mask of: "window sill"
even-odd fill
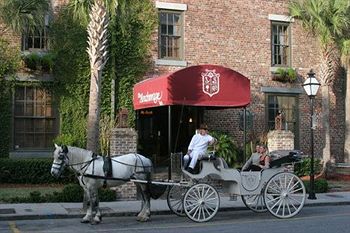
[[[284,69],[289,68],[289,66],[273,66],[271,67],[270,68],[270,72],[272,73],[276,73],[276,72],[279,68],[283,68]]]
[[[187,61],[177,60],[169,60],[161,59],[157,59],[155,62],[156,65],[174,66],[178,66],[185,67],[187,66]]]

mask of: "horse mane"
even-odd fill
[[[72,146],[68,146],[68,153],[71,153],[73,156],[74,160],[78,159],[76,160],[84,161],[88,160],[92,158],[93,152],[85,149]]]

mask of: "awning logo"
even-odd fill
[[[162,92],[158,92],[150,93],[147,92],[146,94],[142,93],[138,93],[138,97],[140,105],[142,103],[153,102],[155,104],[163,105],[162,98]]]
[[[205,72],[201,74],[202,78],[202,80],[203,92],[211,97],[216,94],[219,93],[220,87],[220,74],[216,73],[216,70],[210,70],[206,69],[206,72]]]

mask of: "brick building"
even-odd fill
[[[250,79],[251,87],[251,103],[247,108],[253,115],[253,129],[248,132],[248,140],[256,140],[261,135],[274,128],[275,118],[280,109],[285,113],[285,121],[282,128],[292,131],[295,137],[294,143],[295,149],[300,149],[306,153],[310,153],[310,102],[301,85],[307,77],[307,73],[312,69],[318,74],[320,63],[320,58],[317,40],[303,30],[299,22],[289,17],[287,0],[261,0],[239,1],[235,0],[221,1],[166,0],[162,1],[154,1],[159,15],[159,26],[154,35],[153,51],[154,67],[147,77],[156,77],[164,74],[195,65],[206,64],[215,64],[230,68],[242,74]],[[238,145],[242,146],[243,133],[239,128],[240,110],[234,109],[221,109],[217,110],[202,108],[177,106],[173,111],[176,118],[172,124],[175,131],[187,130],[181,136],[183,145],[171,151],[184,150],[199,122],[205,121],[211,130],[220,130],[233,135]],[[146,152],[156,155],[165,154],[163,146],[165,142],[161,135],[166,124],[167,110],[160,107],[146,110],[140,112],[140,129],[142,133],[138,135],[143,145],[155,145]],[[344,93],[339,81],[335,87],[331,87],[331,154],[338,162],[343,161],[344,121]],[[323,126],[321,124],[321,96],[320,91],[317,96],[315,109],[317,118],[317,127],[315,131],[315,156],[321,158],[325,139]],[[274,80],[274,75],[279,68],[292,68],[298,75],[295,82],[282,82]],[[177,134],[173,133],[172,138],[176,141],[180,140]],[[155,115],[152,121],[148,115]],[[183,127],[179,130],[180,121]],[[186,127],[186,119],[190,119]]]
[[[228,0],[224,1],[214,0],[201,1],[189,0],[164,0],[154,1],[154,5],[159,14],[159,25],[154,34],[152,51],[154,66],[145,78],[158,76],[191,66],[203,64],[214,64],[223,66],[239,72],[250,79],[251,89],[251,103],[247,108],[253,115],[253,129],[249,133],[252,140],[270,129],[274,128],[274,119],[279,110],[284,110],[286,122],[283,127],[293,132],[295,136],[295,147],[307,153],[309,149],[310,128],[309,123],[309,100],[301,86],[309,70],[314,69],[317,78],[320,61],[317,41],[303,30],[299,22],[288,17],[288,0]],[[54,110],[50,108],[50,94],[30,87],[24,87],[17,90],[13,102],[13,124],[11,146],[11,152],[25,154],[27,148],[45,152],[51,145],[51,139],[58,134],[58,116]],[[178,139],[183,149],[201,121],[207,122],[211,130],[221,130],[233,135],[239,146],[242,142],[243,132],[239,129],[240,109],[214,109],[175,106],[174,111],[174,126],[182,113],[188,120],[188,124],[177,138],[176,129],[173,137]],[[166,109],[160,108],[139,111],[139,137],[142,144],[151,146],[142,149],[152,155],[163,154],[160,164],[167,158],[167,147],[160,129],[166,128]],[[344,99],[342,89],[336,86],[331,95],[331,152],[338,162],[343,161],[344,121]],[[18,36],[8,31],[2,36],[21,48],[24,53],[36,50],[45,50],[45,32],[37,37],[33,35]],[[315,156],[321,156],[325,138],[320,119],[321,109],[321,98],[319,92],[315,102],[319,125],[315,131]],[[33,98],[39,98],[46,107],[40,118],[24,115],[20,108],[15,112],[16,106],[37,101]],[[273,79],[275,73],[279,67],[294,69],[298,75],[296,82],[280,82]],[[44,133],[36,139],[32,138],[28,142],[23,141],[23,136],[30,134],[17,129],[25,127],[23,124],[39,125],[44,124]],[[31,75],[19,73],[18,80],[25,76],[26,80],[51,81],[50,75],[38,77]],[[69,0],[52,0],[52,5],[55,10]]]

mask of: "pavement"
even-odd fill
[[[49,219],[68,218],[79,218],[84,216],[82,209],[82,203],[24,203],[20,204],[0,204],[0,221],[13,220]],[[134,216],[139,212],[141,205],[141,201],[117,201],[113,202],[101,202],[100,206],[103,216]],[[306,198],[305,207],[316,206],[348,205],[350,205],[350,192],[333,192],[329,193],[316,194],[317,200],[311,200]],[[234,201],[230,200],[230,198],[226,196],[220,196],[220,207],[219,211],[228,210],[242,210],[247,209],[239,197]],[[152,215],[167,214],[173,214],[169,209],[167,205],[167,201],[163,199],[151,200],[151,209]]]

